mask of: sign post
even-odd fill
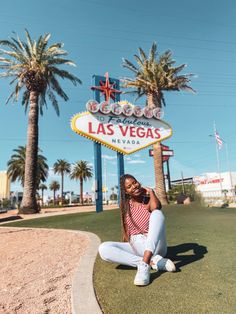
[[[95,184],[95,197],[96,211],[97,213],[103,211],[103,204],[102,185],[102,170],[101,151],[101,144],[97,142],[94,142],[94,156]],[[99,90],[94,90],[95,97],[96,101],[100,102],[100,94]],[[100,77],[98,76],[93,76],[95,85],[97,85],[99,82]]]
[[[120,101],[119,80],[115,79],[108,78],[108,74],[106,72],[105,77],[96,75],[93,76],[95,85],[90,89],[94,90],[95,99],[99,104],[100,100],[100,92],[105,96],[105,101],[109,103],[110,98],[116,101]],[[95,193],[96,211],[97,213],[103,211],[103,205],[102,182],[102,171],[101,148],[101,143],[97,142],[94,142],[94,153],[95,175]],[[118,169],[118,188],[119,186],[119,178],[124,172],[124,165],[123,154],[117,153]],[[119,196],[119,190],[118,193]]]

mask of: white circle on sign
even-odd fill
[[[133,110],[133,114],[137,117],[139,118],[143,116],[143,109],[139,106],[134,106]]]
[[[123,106],[123,114],[127,116],[131,116],[133,113],[133,109],[131,105],[127,104],[126,104],[124,105]]]
[[[95,100],[89,100],[86,104],[86,109],[91,112],[94,113],[98,112],[99,110],[99,103]]]
[[[155,108],[153,111],[153,116],[157,119],[162,119],[164,116],[164,112],[162,108]]]
[[[107,114],[110,113],[111,109],[110,104],[109,106],[108,102],[105,101],[101,103],[100,106],[100,110],[103,114]]]
[[[116,115],[120,115],[121,114],[123,109],[122,106],[117,103],[113,103],[111,106],[111,112]]]
[[[143,109],[144,115],[146,118],[152,118],[153,116],[153,109],[146,107]]]

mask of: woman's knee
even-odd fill
[[[160,220],[164,222],[165,221],[165,217],[162,211],[160,210],[155,210],[153,211],[152,212],[150,218],[157,219],[160,221]]]
[[[106,241],[108,242],[104,242],[100,244],[98,249],[100,256],[103,260],[108,260],[110,255],[112,245],[110,244],[113,242]]]

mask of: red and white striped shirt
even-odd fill
[[[146,209],[144,204],[141,204],[135,207],[131,201],[129,203],[130,209],[129,213],[126,214],[125,221],[127,228],[128,234],[130,235],[134,235],[142,233],[147,233],[149,228],[149,221],[151,213]]]

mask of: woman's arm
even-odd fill
[[[160,200],[158,199],[155,193],[152,188],[145,187],[146,192],[146,196],[150,197],[149,198],[149,200],[147,204],[146,203],[146,208],[150,211],[152,211],[156,209],[161,209],[162,207]]]

